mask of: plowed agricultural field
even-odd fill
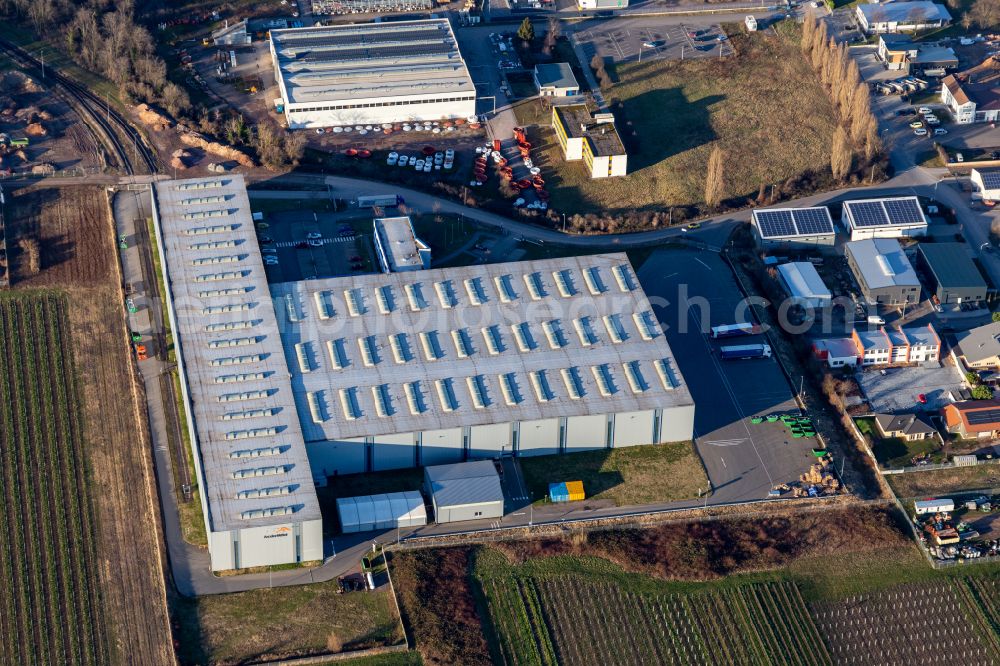
[[[2,608],[0,612],[0,662],[12,664],[101,664],[109,662],[110,649],[106,618],[95,562],[98,558],[96,512],[85,489],[88,485],[80,402],[70,340],[66,296],[49,292],[26,292],[0,295],[0,432],[2,516],[3,533],[0,569]]]

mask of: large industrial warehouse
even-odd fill
[[[694,403],[652,309],[624,253],[327,278],[268,285],[242,175],[156,183],[154,215],[198,480],[201,489],[213,571],[322,559],[322,520],[313,484],[331,476],[495,458],[505,454],[528,456],[692,440]]]
[[[476,90],[447,19],[429,19],[397,22],[356,24],[271,31],[270,49],[288,128],[310,128],[466,118],[475,115]]]
[[[323,558],[322,522],[273,309],[242,175],[156,183],[153,212],[167,292],[167,303],[188,420],[198,484],[202,489],[203,508],[213,571],[318,560]]]
[[[694,405],[653,312],[624,254],[603,255],[322,279],[272,285],[306,445],[315,474],[327,476],[458,462],[468,458],[488,458],[505,454],[538,455],[687,440],[692,436]]]

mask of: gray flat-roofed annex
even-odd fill
[[[569,416],[619,413],[694,405],[650,305],[624,253],[567,258],[324,279],[272,285],[305,439],[310,442]]]
[[[428,249],[426,245],[416,237],[409,217],[376,218],[374,222],[375,232],[377,236],[376,241],[385,252],[385,258],[391,271],[410,270],[421,268],[424,264],[420,251]]]
[[[896,286],[919,286],[920,284],[914,269],[897,241],[890,238],[876,238],[845,243],[845,250],[851,256],[861,272],[868,287],[874,289]]]
[[[504,496],[498,473],[492,461],[484,460],[425,467],[425,479],[434,502],[439,507],[503,502]]]
[[[195,429],[198,453],[204,476],[203,498],[208,504],[212,532],[320,519],[320,513],[263,266],[257,244],[243,176],[224,176],[156,183],[155,193],[165,261],[168,294],[176,321],[175,335]],[[290,506],[294,512],[265,515],[250,512],[279,510]]]
[[[299,105],[371,98],[423,96],[437,94],[475,94],[475,88],[447,19],[421,20],[288,29],[271,31],[272,50],[280,76],[279,84],[287,103]]]

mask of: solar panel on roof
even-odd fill
[[[775,237],[795,235],[795,225],[790,211],[779,210],[777,211],[758,211],[755,213],[759,228],[763,237]]]
[[[994,170],[983,170],[979,171],[984,187],[988,189],[1000,189],[1000,169]]]
[[[904,224],[924,221],[919,206],[915,200],[907,199],[887,200],[882,202],[885,207],[886,213],[890,224]]]
[[[1000,409],[986,409],[980,410],[966,412],[965,417],[970,425],[980,425],[990,423],[994,423],[1000,421]]]
[[[868,202],[855,202],[848,204],[856,227],[861,227],[882,226],[888,224],[888,220],[881,201],[872,201]]]
[[[834,233],[833,225],[826,208],[810,208],[806,209],[795,210],[793,214],[796,228],[799,234],[827,234]]]

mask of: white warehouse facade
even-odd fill
[[[294,129],[366,124],[400,123],[465,118],[475,115],[476,91],[447,18],[420,20],[271,30],[270,50],[288,127]]]
[[[654,314],[623,253],[324,279],[271,285],[291,367],[291,380],[314,477],[453,463],[508,454],[530,456],[689,440],[692,436],[694,404]]]

